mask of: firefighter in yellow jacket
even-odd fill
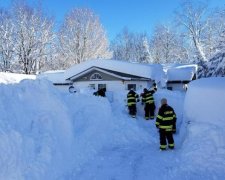
[[[134,118],[136,117],[136,113],[137,111],[136,106],[136,102],[139,102],[139,95],[132,89],[128,92],[127,97],[127,105],[129,110],[129,114]]]
[[[146,104],[145,105],[145,109],[144,107],[145,113],[145,119],[148,120],[150,119],[148,118],[153,119],[154,119],[155,104],[154,101],[153,93],[155,92],[151,91],[148,91],[145,87],[144,89],[144,93],[141,94],[142,98],[142,103]]]
[[[161,106],[158,113],[156,121],[156,127],[159,128],[160,140],[160,149],[162,150],[166,150],[167,146],[167,140],[168,142],[168,146],[170,149],[174,149],[174,145],[173,132],[177,131],[176,130],[176,115],[172,107],[170,107],[167,103],[167,99],[163,98],[161,101]]]

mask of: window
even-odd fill
[[[95,89],[95,84],[89,84],[90,89]]]
[[[98,73],[95,73],[91,75],[90,80],[102,80],[102,76]]]
[[[128,84],[127,89],[130,90],[132,89],[136,91],[136,84]]]
[[[98,90],[104,88],[106,89],[106,84],[98,84]]]

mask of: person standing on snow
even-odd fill
[[[129,114],[134,118],[136,117],[137,108],[136,107],[136,102],[139,102],[139,95],[132,89],[128,92],[127,97],[127,105],[129,110]]]
[[[167,144],[167,140],[168,142],[168,146],[170,149],[174,149],[174,145],[173,132],[177,130],[173,128],[177,128],[173,125],[176,125],[176,115],[172,107],[171,107],[167,104],[167,100],[168,99],[165,98],[161,99],[161,106],[158,113],[156,121],[156,126],[159,130],[160,138],[160,149],[162,150],[166,150]]]
[[[148,120],[150,119],[148,118],[153,119],[154,119],[154,116],[155,106],[153,94],[155,92],[149,91],[145,88],[144,89],[144,93],[142,93],[142,103],[145,104],[145,109],[144,107],[145,113],[145,119]]]
[[[154,82],[151,89],[149,90],[153,95],[157,90],[157,86],[155,82]]]

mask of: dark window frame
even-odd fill
[[[105,88],[106,89],[107,88],[106,84],[98,84],[98,90],[101,89]]]
[[[132,90],[136,91],[137,85],[135,84],[127,84],[127,89],[129,90],[134,89]]]

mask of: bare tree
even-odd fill
[[[114,40],[112,41],[111,45],[111,49],[113,52],[113,59],[120,60],[125,60],[129,61],[130,60],[135,60],[133,59],[134,47],[134,34],[128,30],[129,29],[125,27],[122,31],[122,32],[118,34]]]
[[[12,19],[8,11],[1,9],[0,12],[0,66],[2,71],[12,71],[11,67],[12,65],[13,60],[14,44],[13,35],[14,27],[12,21]]]
[[[54,23],[52,19],[45,17],[40,9],[29,6],[24,2],[22,3],[18,3],[16,2],[13,7],[12,12],[14,16],[15,36],[15,53],[16,57],[24,73],[28,74],[33,73],[37,73],[41,68],[45,62],[51,48],[51,45],[54,39],[53,28]]]
[[[67,15],[61,28],[59,34],[59,39],[61,51],[61,59],[66,63],[64,63],[66,67],[71,66],[69,65],[80,63],[89,59],[104,58],[110,58],[111,54],[108,48],[108,42],[105,31],[102,26],[98,17],[92,10],[84,8],[75,8]]]
[[[212,15],[211,20],[211,24],[210,33],[212,30],[212,33],[211,33],[213,37],[210,46],[211,44],[211,49],[213,49],[213,52],[217,52],[216,53],[219,51],[225,52],[225,10],[224,8],[222,9],[216,9]]]
[[[140,48],[140,62],[147,63],[153,63],[153,59],[150,52],[149,42],[147,36],[146,36],[142,38],[142,46]]]
[[[206,42],[208,50],[209,54],[210,52],[210,57],[208,62],[207,63],[207,71],[206,75],[207,77],[216,76],[220,76],[224,77],[225,75],[225,19],[225,9],[221,9],[219,8],[214,11],[211,17],[211,27],[208,31],[207,37],[206,38]]]
[[[176,11],[176,22],[183,27],[186,32],[186,36],[189,40],[191,42],[190,45],[193,44],[194,47],[197,55],[197,58],[201,61],[206,61],[207,58],[205,52],[205,45],[203,40],[204,38],[204,34],[209,26],[209,23],[207,15],[207,5],[205,2],[201,2],[199,1],[195,3],[189,0],[188,0],[181,4],[181,9],[178,11]]]
[[[149,44],[147,35],[144,33],[135,33],[131,32],[126,28],[124,28],[121,33],[118,34],[111,44],[111,49],[113,52],[113,59],[119,60],[134,61],[138,62],[142,62],[146,63],[151,61],[151,56],[149,50]]]
[[[150,47],[151,55],[152,53],[153,62],[158,63],[166,63],[179,62],[183,62],[187,61],[188,57],[187,51],[184,45],[183,39],[181,35],[179,34],[173,29],[168,26],[162,25],[157,25],[155,29],[154,33],[151,39]]]

